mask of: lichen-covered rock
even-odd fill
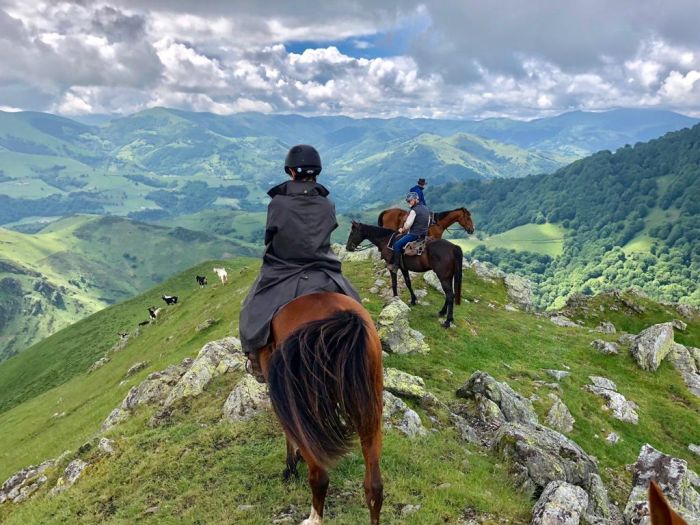
[[[482,443],[475,429],[470,425],[466,419],[459,415],[454,413],[450,415],[450,419],[458,433],[461,439],[470,443]]]
[[[643,370],[650,371],[655,371],[663,359],[671,352],[674,342],[674,335],[672,323],[660,323],[652,326],[643,331],[636,336],[631,349],[631,353],[636,362]]]
[[[424,281],[430,286],[436,290],[444,295],[444,291],[441,284],[439,279],[433,270],[429,270],[431,271],[425,272],[422,276]]]
[[[687,319],[692,321],[696,317],[700,316],[700,309],[691,305],[687,304],[679,304],[675,306],[678,313]]]
[[[471,264],[471,267],[475,272],[478,277],[487,282],[494,283],[497,279],[501,279],[505,278],[506,273],[491,264],[487,263],[482,263],[481,261],[474,259]]]
[[[687,324],[679,319],[675,319],[671,321],[673,328],[682,332],[686,330],[687,328]]]
[[[422,399],[429,393],[426,389],[424,380],[421,378],[396,369],[388,367],[384,369],[384,389],[398,396],[412,398],[418,400]]]
[[[223,418],[230,422],[248,421],[259,413],[270,407],[270,401],[266,385],[260,383],[251,376],[246,374],[237,384],[228,397],[223,407]]]
[[[540,492],[552,481],[563,481],[582,488],[590,495],[586,513],[599,518],[606,518],[610,513],[607,493],[598,473],[597,465],[591,457],[573,441],[558,432],[541,425],[523,425],[516,423],[505,423],[497,431],[494,442],[494,451],[514,464],[515,473],[524,488],[532,493]]]
[[[220,321],[219,320],[212,318],[208,318],[197,325],[195,329],[196,332],[201,332],[205,330],[218,323]]]
[[[104,453],[108,455],[113,455],[115,451],[114,447],[115,445],[114,440],[109,439],[105,437],[99,439],[98,448]]]
[[[101,430],[106,431],[119,424],[127,420],[130,416],[131,412],[120,407],[113,409],[112,411],[101,425]]]
[[[104,356],[98,360],[88,369],[88,373],[92,373],[106,364],[111,360],[108,356]]]
[[[489,422],[507,421],[528,424],[534,424],[538,422],[537,416],[533,409],[530,401],[516,392],[505,382],[500,383],[487,373],[480,371],[476,371],[463,386],[458,389],[456,393],[458,397],[474,401],[477,415],[482,421]]]
[[[242,352],[240,340],[234,337],[229,337],[207,343],[200,351],[192,364],[169,393],[163,405],[167,407],[171,406],[178,400],[199,395],[213,378],[233,370],[242,369],[245,365],[245,358]]]
[[[508,297],[517,305],[525,311],[530,311],[534,310],[533,295],[533,285],[531,281],[523,277],[513,274],[506,274],[504,280]]]
[[[427,431],[423,425],[418,414],[413,410],[401,399],[388,391],[384,391],[383,396],[383,412],[384,426],[387,428],[396,428],[410,438],[426,435]]]
[[[672,350],[669,355],[670,360],[683,378],[690,392],[699,397],[700,397],[700,367],[696,358],[700,356],[700,349],[689,347],[674,343]]]
[[[607,355],[615,355],[619,354],[619,346],[615,343],[602,340],[594,340],[591,344],[591,346],[601,353]]]
[[[626,522],[630,525],[650,525],[647,497],[648,486],[651,480],[655,480],[659,485],[673,508],[686,519],[689,524],[700,525],[700,494],[691,486],[690,477],[694,474],[689,469],[686,461],[664,454],[648,444],[642,446],[633,471],[633,488],[624,511]]]
[[[404,302],[397,298],[393,298],[384,308],[380,314],[378,321],[378,332],[384,349],[389,353],[404,354],[412,354],[416,353],[423,354],[430,351],[429,345],[425,342],[423,334],[413,329],[409,325],[409,321],[408,316],[410,312],[410,308]]]
[[[554,394],[549,394],[549,397],[553,400],[553,404],[548,413],[546,419],[546,425],[559,432],[567,433],[573,431],[573,425],[575,421],[568,408],[559,397]]]
[[[88,465],[88,463],[80,459],[75,459],[69,463],[65,470],[63,475],[58,479],[55,487],[49,492],[54,495],[64,491],[74,484]]]
[[[127,371],[125,375],[126,378],[130,377],[134,375],[138,372],[147,367],[149,363],[148,361],[144,361],[142,362],[138,362],[131,366]]]
[[[42,486],[45,484],[48,478],[43,473],[55,464],[55,460],[48,460],[37,466],[32,465],[17,472],[8,478],[0,487],[0,504],[9,501],[19,503],[27,499]]]
[[[616,329],[615,327],[611,322],[607,321],[603,321],[596,327],[596,331],[603,333],[614,334],[616,333]]]
[[[587,385],[586,388],[593,393],[602,397],[607,401],[607,408],[611,410],[614,418],[626,422],[638,425],[639,417],[636,411],[638,407],[635,403],[626,399],[624,395],[620,394],[617,390],[615,383],[608,379],[597,376],[590,376],[593,385]]]
[[[700,445],[692,444],[691,443],[688,447],[689,450],[695,454],[699,456],[700,456]]]
[[[381,256],[377,248],[374,246],[349,253],[344,245],[337,243],[333,243],[331,247],[333,251],[341,261],[357,261],[380,260]]]
[[[636,335],[625,332],[622,332],[618,337],[617,341],[619,344],[627,346],[631,346],[635,341]]]
[[[570,376],[571,373],[567,371],[558,370],[550,369],[546,369],[547,374],[554,378],[555,380],[560,381],[565,378],[569,376]]]
[[[553,481],[546,486],[533,510],[532,525],[578,525],[588,506],[589,498],[585,490],[578,486],[561,481]]]
[[[556,325],[562,327],[580,327],[576,323],[572,321],[567,317],[563,315],[558,315],[550,317],[550,321]]]
[[[606,442],[612,445],[616,444],[621,440],[620,435],[615,432],[611,432],[606,438]]]

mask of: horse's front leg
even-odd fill
[[[289,482],[292,477],[299,480],[299,474],[297,468],[298,463],[301,457],[298,449],[291,440],[287,436],[286,441],[287,452],[286,463],[286,467],[283,473],[283,478],[285,482]]]
[[[381,442],[381,427],[378,427],[371,436],[361,437],[361,442],[365,464],[364,490],[365,492],[366,502],[370,512],[370,521],[371,525],[379,525],[380,514],[383,502],[383,482],[380,470]]]
[[[454,322],[453,314],[454,298],[454,292],[451,281],[447,283],[441,283],[445,292],[445,305],[442,309],[446,310],[447,315],[446,319],[442,326],[449,329],[450,324]]]
[[[309,518],[303,521],[301,525],[323,525],[323,515],[325,500],[329,483],[329,477],[327,471],[320,466],[312,462],[309,462],[309,482],[312,492],[312,506]]]
[[[414,293],[411,282],[410,275],[409,271],[402,267],[401,269],[404,281],[410,293],[411,297],[411,305],[415,307],[417,298]]]
[[[395,272],[390,272],[391,278],[393,295],[394,297],[398,296],[397,285],[397,273]]]

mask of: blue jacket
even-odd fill
[[[422,188],[420,186],[416,185],[409,190],[411,192],[415,192],[419,197],[419,204],[421,204],[425,206],[427,206],[425,200]]]

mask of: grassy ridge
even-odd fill
[[[435,315],[443,298],[430,288],[426,305],[412,308],[411,325],[424,333],[432,351],[426,356],[388,356],[385,364],[422,376],[430,390],[450,402],[454,392],[477,368],[488,372],[525,395],[536,394],[535,408],[542,418],[550,406],[546,388],[537,386],[535,380],[551,381],[542,369],[569,366],[573,375],[562,381],[560,395],[577,420],[571,437],[599,460],[602,475],[615,502],[626,499],[630,480],[624,466],[634,461],[642,444],[648,442],[663,451],[687,459],[692,469],[700,470],[700,461],[686,449],[698,436],[700,401],[689,393],[676,371],[665,361],[655,374],[640,371],[626,352],[618,356],[602,356],[589,347],[591,340],[602,336],[585,328],[559,329],[545,318],[503,310],[507,300],[503,287],[482,282],[470,271],[465,272],[464,295],[471,300],[456,309],[457,327],[446,331],[439,326]],[[57,498],[38,497],[26,505],[0,507],[0,519],[7,523],[46,522],[97,523],[268,523],[286,511],[298,522],[308,513],[309,493],[304,481],[285,487],[278,481],[284,458],[283,438],[269,414],[248,423],[232,425],[219,422],[221,406],[240,375],[234,374],[217,379],[200,398],[176,413],[172,426],[149,430],[145,424],[152,410],[139,410],[133,420],[111,431],[119,450],[117,457],[98,460],[72,489]],[[56,371],[65,381],[51,391],[37,387],[22,404],[0,414],[0,479],[24,465],[59,455],[66,447],[74,450],[95,432],[107,413],[148,373],[195,354],[205,341],[236,333],[239,305],[258,268],[240,259],[225,262],[232,271],[230,285],[197,289],[191,276],[215,263],[198,266],[136,299],[108,309],[61,332],[66,350],[54,358],[61,361],[99,337],[108,337],[106,348],[116,340],[115,330],[133,328],[143,306],[169,287],[178,290],[183,302],[169,309],[163,319],[146,329],[98,371],[86,375],[85,369],[104,352],[96,348],[70,371]],[[504,462],[458,441],[452,430],[442,429],[412,442],[394,431],[386,431],[383,464],[386,486],[385,523],[418,524],[456,523],[461,516],[489,514],[485,522],[528,523],[532,504],[513,488]],[[361,484],[362,460],[357,450],[332,470],[328,515],[334,524],[353,524],[366,520]],[[642,298],[629,298],[645,307],[643,314],[629,315],[610,309],[615,299],[606,295],[593,305],[594,316],[580,318],[593,327],[603,317],[611,320],[620,328],[634,333],[653,323],[678,317],[672,310]],[[602,400],[582,388],[593,373],[616,381],[619,391],[639,405],[640,425],[634,426],[614,420],[601,408]],[[384,302],[367,292],[375,278],[368,263],[349,263],[343,269],[365,297],[368,310],[376,317]],[[677,341],[700,347],[700,322],[694,321]],[[145,359],[150,366],[120,385],[128,366]],[[623,439],[617,446],[608,446],[603,438],[614,429]],[[421,510],[405,518],[400,514],[404,504],[421,504]],[[206,317],[220,320],[204,333],[194,329]],[[0,399],[12,398],[4,378],[0,377]],[[110,320],[114,325],[100,333],[94,331]],[[418,408],[427,427],[436,426]],[[52,413],[64,411],[64,417],[51,418]],[[44,365],[55,359],[47,352]],[[1,373],[12,361],[0,365]],[[253,505],[245,511],[238,505]],[[94,453],[82,453],[89,460]]]
[[[559,224],[544,223],[546,224],[528,224],[516,227],[504,232],[490,236],[482,240],[476,238],[464,239],[456,239],[452,241],[459,245],[466,251],[470,251],[480,245],[493,249],[497,248],[510,249],[518,251],[527,251],[554,257],[562,254],[564,245],[564,238],[567,233],[567,229]]]

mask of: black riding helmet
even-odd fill
[[[316,176],[321,172],[322,168],[320,156],[317,150],[310,145],[300,144],[292,147],[287,154],[285,161],[285,170],[290,167],[298,174],[310,176]]]

